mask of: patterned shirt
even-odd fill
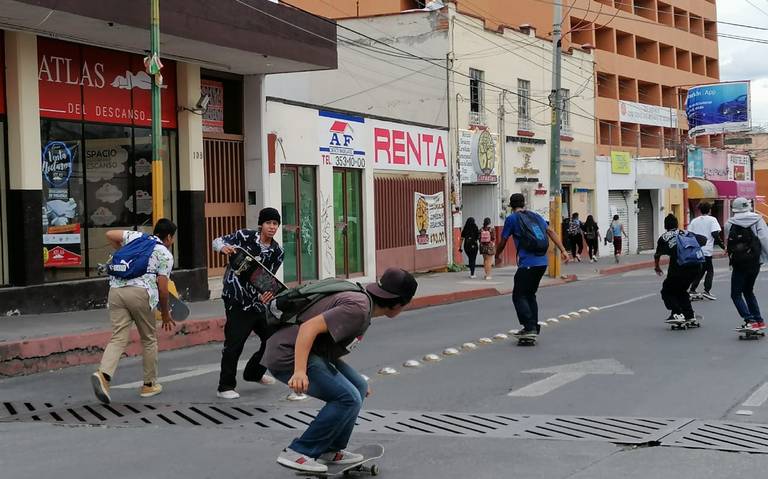
[[[250,254],[260,259],[261,263],[275,275],[284,261],[284,249],[273,239],[270,245],[261,244],[259,235],[257,231],[248,229],[241,229],[232,234],[223,236],[215,239],[212,245],[214,250],[219,253],[225,245],[239,246],[244,249]],[[228,264],[223,279],[222,297],[229,308],[233,305],[239,305],[243,311],[253,310],[260,311],[265,311],[265,307],[258,297],[263,291],[258,290],[256,286],[250,282],[238,277]]]
[[[143,287],[148,291],[150,307],[154,309],[157,305],[159,301],[159,295],[157,283],[157,276],[160,275],[168,277],[173,269],[174,261],[173,255],[170,252],[163,244],[157,244],[154,249],[150,257],[147,269],[147,273],[139,277],[130,279],[121,279],[110,275],[110,288],[131,287]],[[136,239],[142,237],[142,233],[137,231],[124,231],[123,236],[122,245],[125,245]]]

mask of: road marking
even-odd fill
[[[521,372],[528,374],[554,374],[549,377],[508,393],[507,395],[513,397],[535,397],[542,396],[562,386],[591,374],[608,375],[631,375],[635,373],[627,368],[615,359],[599,359],[524,371]]]
[[[172,370],[185,372],[160,377],[156,380],[161,384],[176,381],[220,371],[220,363],[212,363],[208,364],[187,367],[175,368]],[[141,387],[143,385],[143,381],[138,381],[124,384],[111,386],[112,389],[129,389]],[[244,368],[248,361],[246,360],[240,360],[237,366],[238,371],[244,369]]]
[[[746,407],[759,407],[763,405],[768,399],[768,383],[765,383],[752,394],[742,405]]]
[[[652,293],[644,295],[635,298],[620,302],[612,304],[599,307],[600,310],[608,309],[616,307],[621,306],[635,302],[652,297],[657,296],[659,293]]]

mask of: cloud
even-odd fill
[[[121,199],[123,195],[119,188],[114,185],[110,183],[104,183],[100,188],[96,190],[95,197],[99,200],[105,203],[114,203]]]
[[[112,224],[117,218],[110,209],[102,206],[96,209],[91,215],[91,220],[95,226],[106,226]]]

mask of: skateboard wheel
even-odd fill
[[[373,476],[378,476],[380,471],[379,472],[379,468],[377,464],[372,464],[370,467],[370,474]]]

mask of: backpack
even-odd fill
[[[344,292],[356,292],[365,294],[369,301],[369,319],[373,311],[373,305],[371,297],[360,283],[354,283],[346,280],[334,278],[329,278],[302,285],[282,291],[269,303],[267,310],[267,323],[271,326],[279,326],[299,324],[298,316],[322,299],[331,295]]]
[[[679,232],[676,236],[676,259],[678,266],[687,266],[703,264],[705,261],[701,246],[695,234],[686,230],[685,232]]]
[[[759,263],[762,249],[759,239],[753,232],[751,227],[745,227],[738,225],[732,224],[728,236],[727,250],[730,258],[731,264],[741,266],[754,265]]]
[[[125,280],[137,278],[148,273],[148,268],[149,260],[153,252],[156,245],[162,244],[157,237],[145,234],[142,235],[126,244],[113,253],[106,265],[106,270],[108,274],[116,278]]]
[[[549,246],[549,241],[546,232],[546,226],[541,219],[537,215],[526,210],[523,210],[517,213],[520,232],[517,237],[519,248],[537,256],[542,256],[546,254]]]
[[[491,234],[490,230],[484,229],[482,229],[480,233],[480,243],[490,243],[491,241]]]
[[[569,222],[568,233],[569,235],[574,236],[579,235],[581,227],[581,222],[578,220],[571,220],[570,224]]]

